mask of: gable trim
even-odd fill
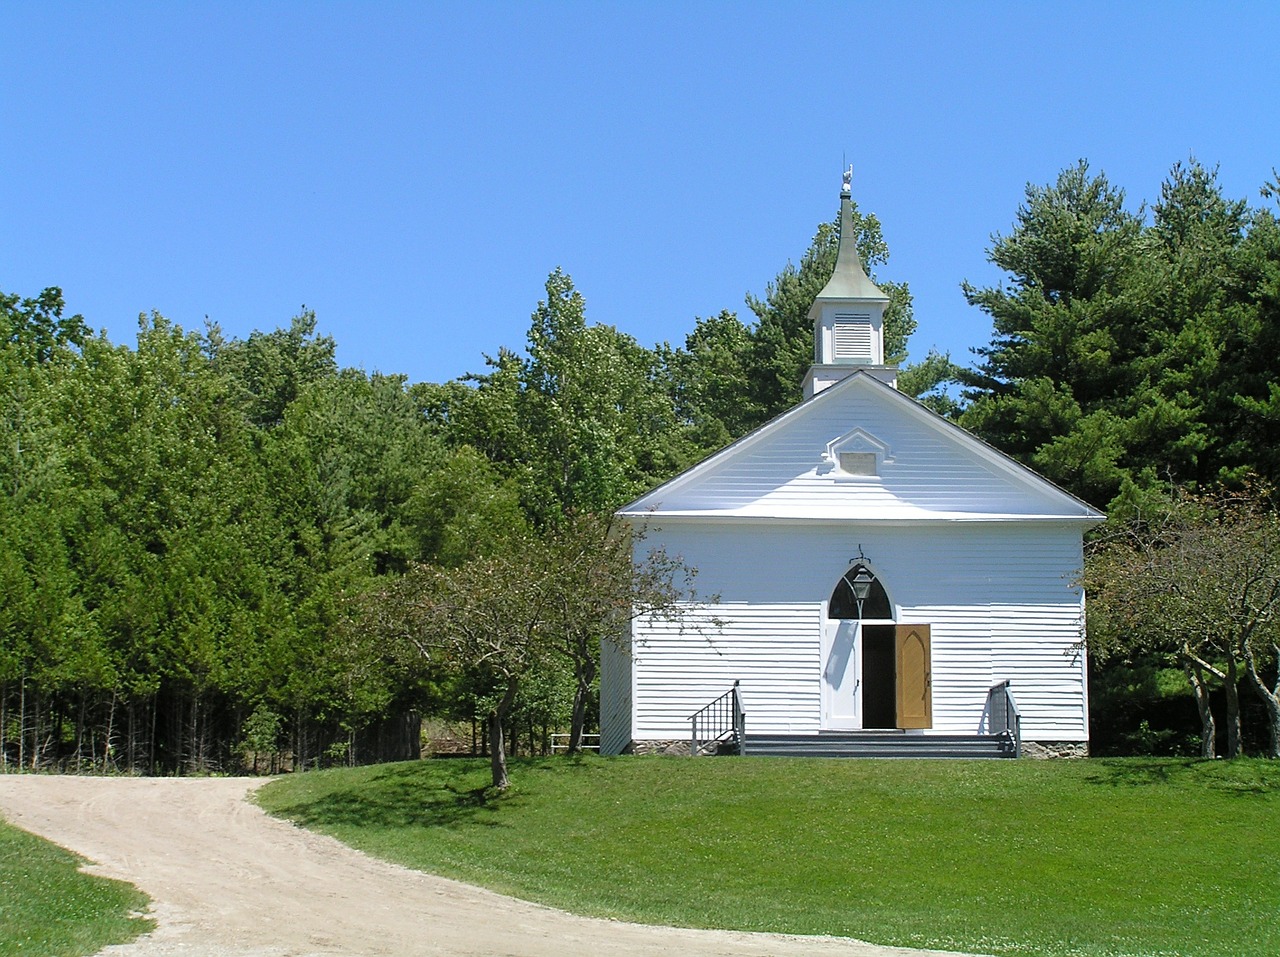
[[[1105,515],[1084,501],[893,387],[864,370],[858,370],[826,389],[790,408],[724,448],[619,509],[618,514],[628,516],[676,514],[661,511],[661,500],[691,484],[729,459],[749,449],[781,429],[793,419],[807,414],[817,403],[830,402],[843,393],[857,388],[879,390],[886,401],[896,402],[906,412],[928,427],[966,448],[994,470],[1004,474],[1017,483],[1032,490],[1046,493],[1063,504],[1064,512],[1042,515],[1011,514],[1006,520],[1063,520],[1092,524],[1105,520]],[[999,516],[955,515],[956,520],[990,520]],[[718,511],[699,511],[686,514],[713,515]],[[937,515],[937,520],[946,520],[946,513]],[[852,436],[859,430],[855,428],[846,435]]]

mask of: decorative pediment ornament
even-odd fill
[[[831,441],[822,456],[825,467],[821,470],[842,469],[842,455],[864,457],[873,456],[877,466],[882,463],[892,463],[894,459],[890,446],[867,431],[859,427]],[[878,468],[871,473],[863,472],[855,473],[843,469],[851,474],[878,474]]]

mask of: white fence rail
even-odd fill
[[[567,733],[552,733],[551,738],[551,750],[553,754],[568,750],[571,735]],[[583,734],[581,745],[582,751],[600,751],[600,734]]]

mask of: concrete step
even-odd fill
[[[805,735],[747,734],[746,739],[746,753],[751,756],[854,757],[983,759],[1010,758],[1014,756],[1012,741],[1003,735],[907,735],[890,732],[840,732]]]

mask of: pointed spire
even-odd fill
[[[807,399],[856,371],[863,370],[896,387],[896,366],[885,364],[884,337],[884,315],[890,299],[867,275],[857,251],[851,193],[852,166],[844,174],[841,196],[840,231],[835,266],[832,275],[811,306],[808,314],[814,325],[814,363],[802,384]]]
[[[831,278],[818,295],[816,300],[868,300],[888,302],[888,297],[866,274],[857,250],[853,224],[853,209],[851,195],[852,165],[843,173],[843,183],[840,195],[841,199],[839,243],[835,267]]]

